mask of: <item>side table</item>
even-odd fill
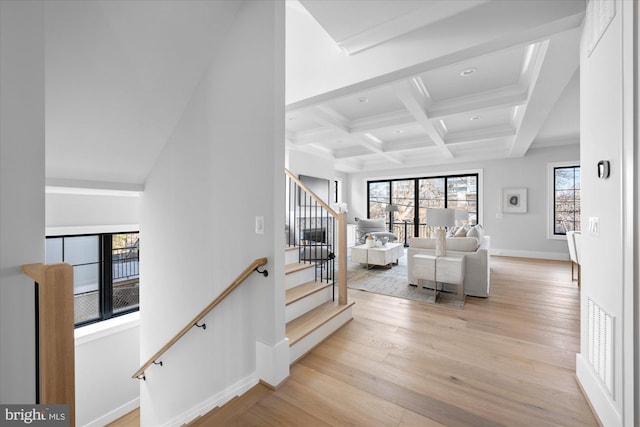
[[[417,254],[413,256],[414,264],[413,274],[418,280],[418,286],[423,287],[423,281],[426,280],[434,282],[434,297],[433,302],[437,304],[438,298],[438,284],[443,283],[456,284],[456,292],[457,300],[462,307],[465,298],[464,291],[465,261],[464,256],[438,256],[426,254]]]

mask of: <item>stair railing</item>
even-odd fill
[[[269,272],[258,268],[266,265],[268,261],[266,257],[256,259],[217,297],[209,304],[172,338],[163,346],[150,358],[132,375],[132,378],[146,380],[145,370],[153,364],[162,366],[163,362],[158,359],[189,331],[194,327],[206,329],[206,323],[199,324],[209,312],[210,312],[221,302],[235,289],[248,278],[252,272],[256,272],[262,274],[267,277]]]
[[[36,404],[69,404],[69,426],[75,426],[75,363],[73,267],[66,263],[45,264],[39,263],[22,265],[22,271],[35,282],[35,294],[36,318],[35,326],[36,342]]]
[[[294,175],[289,170],[285,169],[286,179],[285,187],[286,195],[286,238],[288,246],[298,248],[300,256],[300,262],[315,264],[316,280],[331,282],[338,285],[338,303],[342,305],[347,304],[347,241],[346,214],[337,212],[333,209]],[[335,299],[335,285],[334,287],[334,301]]]

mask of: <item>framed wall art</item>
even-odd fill
[[[503,188],[502,193],[502,213],[527,213],[527,188]]]

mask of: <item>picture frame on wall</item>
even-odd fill
[[[502,213],[527,213],[527,188],[521,187],[523,188],[503,188],[502,193]]]

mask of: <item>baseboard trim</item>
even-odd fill
[[[502,256],[524,258],[543,259],[548,260],[569,261],[570,259],[568,253],[556,252],[536,251],[518,250],[507,249],[492,248],[490,251],[490,255],[498,256]]]
[[[140,405],[140,398],[138,397],[111,411],[106,414],[84,425],[86,427],[101,427],[106,425],[118,419],[139,407]]]
[[[597,422],[600,427],[604,427],[604,425],[595,410],[586,392],[577,376],[578,375],[574,375],[574,378],[578,386],[588,405]]]
[[[598,422],[603,426],[622,426],[622,416],[616,408],[614,402],[597,375],[586,359],[580,354],[576,354],[576,378],[580,387],[588,402]]]
[[[258,383],[258,377],[256,372],[240,380],[188,410],[165,423],[164,426],[171,427],[178,427],[188,423],[195,419],[196,417],[205,415],[215,408],[223,405],[235,397],[245,393]]]

